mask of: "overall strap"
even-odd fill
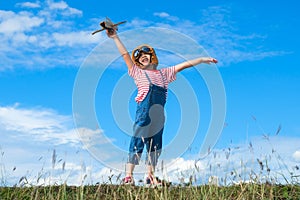
[[[152,83],[147,73],[145,72],[147,71],[144,71],[147,78],[150,84],[151,86],[152,84]]]
[[[159,72],[160,72],[163,85],[163,88],[165,88],[165,82],[163,78],[163,75],[160,69]],[[146,72],[145,70],[145,74],[151,86],[153,83],[151,81],[151,80]]]

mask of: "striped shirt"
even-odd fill
[[[152,83],[153,84],[161,87],[168,88],[168,84],[173,81],[176,80],[175,66],[159,69],[161,70],[144,70],[135,65],[133,65],[132,69],[128,71],[128,74],[133,78],[138,90],[137,96],[135,97],[135,101],[139,103],[140,102],[142,102],[148,93],[150,84],[148,78],[147,80],[146,72]]]

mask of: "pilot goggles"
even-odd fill
[[[141,48],[135,50],[134,54],[133,55],[135,59],[139,58],[141,54],[142,53],[146,53],[150,54],[151,53],[151,49],[150,48],[146,46],[142,46]]]

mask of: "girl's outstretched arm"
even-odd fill
[[[109,37],[113,39],[117,47],[125,62],[127,66],[129,71],[131,70],[133,66],[133,62],[130,55],[127,50],[123,43],[121,41],[116,32],[116,30],[112,31],[108,31],[108,29],[106,32],[108,36]]]
[[[182,71],[182,70],[199,64],[204,63],[208,64],[212,63],[216,63],[218,62],[215,58],[209,57],[201,57],[191,60],[186,61],[179,64],[175,65],[175,71],[176,73]]]

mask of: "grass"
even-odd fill
[[[59,200],[72,199],[76,200],[91,199],[102,199],[130,200],[141,199],[145,200],[160,199],[169,200],[178,199],[224,199],[235,199],[233,200],[245,199],[300,199],[300,185],[280,185],[258,184],[249,183],[247,184],[242,184],[230,186],[203,185],[201,186],[179,186],[156,188],[149,188],[141,186],[111,185],[107,184],[80,186],[67,186],[66,184],[54,186],[43,186],[21,187],[0,187],[0,196],[1,200],[7,199],[9,200],[13,199],[32,200],[40,199],[43,200]]]

